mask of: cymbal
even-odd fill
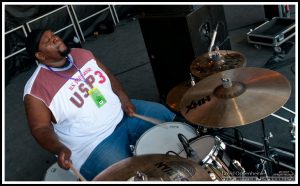
[[[167,94],[166,102],[169,107],[174,110],[178,112],[180,112],[180,103],[183,96],[186,92],[188,89],[192,87],[191,82],[192,81],[184,81],[177,85],[169,91],[168,96]]]
[[[103,171],[94,178],[93,181],[155,181],[153,180],[160,181],[210,181],[212,180],[204,168],[203,168],[195,162],[178,156],[173,155],[161,154],[148,154],[146,155],[136,156],[127,158],[116,163],[112,165]]]
[[[181,113],[186,120],[192,123],[209,128],[221,128],[241,126],[247,124],[260,120],[273,113],[286,103],[291,93],[291,86],[287,78],[278,72],[262,68],[248,67],[240,67],[242,68],[231,69],[214,74],[200,81],[186,92],[181,101],[180,106]]]
[[[236,51],[226,50],[219,50],[203,54],[198,57],[191,63],[190,68],[191,73],[200,80],[215,73],[217,73],[226,70],[242,67],[246,66],[246,59],[244,55]],[[212,56],[211,58],[209,55],[210,53]]]

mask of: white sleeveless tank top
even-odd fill
[[[116,94],[112,91],[110,80],[103,70],[99,68],[92,53],[83,49],[72,49],[69,57],[74,64],[70,63],[66,68],[54,68],[48,69],[44,64],[39,64],[36,70],[25,86],[24,95],[29,94],[39,99],[44,102],[46,106],[50,109],[55,118],[57,123],[53,125],[55,131],[58,136],[60,141],[72,151],[71,159],[75,168],[79,170],[89,155],[97,145],[112,133],[117,125],[122,119],[124,114],[122,110],[120,101]],[[99,90],[102,98],[100,107],[95,102],[87,92],[93,87]]]

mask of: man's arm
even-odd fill
[[[51,123],[51,119],[55,120],[52,116],[51,112],[45,105],[42,101],[36,98],[31,95],[26,95],[24,101],[27,118],[29,126],[31,133],[38,143],[44,148],[50,152],[54,154],[58,155],[58,163],[61,167],[65,169],[69,169],[69,160],[71,155],[71,151],[59,141],[54,131]]]
[[[131,102],[128,96],[122,87],[120,83],[112,73],[97,59],[98,60],[96,60],[99,67],[106,73],[109,78],[111,82],[112,88],[115,94],[118,95],[119,98],[121,102],[123,110],[125,111],[127,115],[132,116],[135,112],[135,108],[133,104]]]

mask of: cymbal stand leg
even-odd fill
[[[268,175],[267,168],[266,170],[267,161],[262,159],[260,159],[261,163],[259,164],[257,164],[257,171],[259,171],[259,173],[260,173],[258,177],[259,177],[259,180],[261,175],[265,175],[267,180],[269,180]]]
[[[266,135],[264,120],[263,119],[261,120],[263,133],[264,146],[265,156],[268,158],[270,158],[270,153],[269,148],[270,150],[269,143],[269,137],[267,136]],[[272,171],[272,164],[270,162],[266,161],[263,163],[267,164],[265,166],[267,174],[267,175],[271,175],[273,174]]]
[[[290,123],[290,130],[292,131],[290,131],[292,139],[291,142],[294,143],[295,143],[295,116],[288,119],[285,118],[280,116],[273,113],[271,115],[279,119],[288,123],[289,125]],[[284,107],[281,108],[285,108],[283,109],[287,110],[292,113],[295,114],[294,112]],[[295,146],[293,147],[295,148]],[[295,149],[293,150],[295,151]]]
[[[252,152],[257,153],[264,153],[265,152],[264,148],[263,150],[252,151]]]
[[[238,146],[242,146],[241,139],[242,139],[239,133],[238,134],[238,130],[234,128],[234,134],[236,142]]]
[[[289,165],[278,161],[270,158],[268,157],[262,156],[251,151],[246,150],[242,148],[238,147],[235,145],[229,144],[231,143],[223,142],[227,145],[225,146],[228,146],[241,151],[253,156],[260,158],[261,160],[270,161],[268,162],[273,162],[278,165],[282,166],[289,169],[293,171],[295,171],[295,168]]]

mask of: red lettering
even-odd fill
[[[86,79],[86,81],[90,88],[93,88],[93,84],[95,81],[95,79],[93,75],[89,75]]]
[[[78,84],[78,88],[81,94],[82,92],[83,94],[83,96],[77,92],[74,92],[74,96],[70,98],[70,100],[73,104],[79,108],[83,106],[84,102],[84,98],[86,98],[89,96],[88,91],[93,88],[93,85],[95,81],[95,77],[93,75],[89,75],[84,81],[86,82],[81,81],[79,85]],[[98,76],[100,79],[98,82],[101,84],[105,82],[106,80],[105,76],[99,71],[95,71],[94,74]],[[68,88],[71,90],[73,90],[74,89],[76,85],[74,84],[73,84]],[[75,80],[76,83],[80,82],[78,81],[80,80]],[[88,70],[85,72],[89,72]]]
[[[105,82],[106,80],[105,76],[99,71],[95,71],[94,75],[95,73],[95,75],[99,75],[100,80],[98,82],[101,84]]]
[[[75,84],[74,86],[73,82],[69,88],[70,91],[71,89],[71,91],[75,88]]]
[[[88,97],[89,93],[88,95],[88,91],[89,89],[85,87],[85,83],[81,83],[78,87],[81,92],[84,93],[85,93],[84,96],[85,98]]]
[[[70,98],[70,100],[73,104],[79,108],[83,106],[84,102],[83,98],[76,92],[75,91],[74,96],[78,99],[76,99],[73,97]]]

